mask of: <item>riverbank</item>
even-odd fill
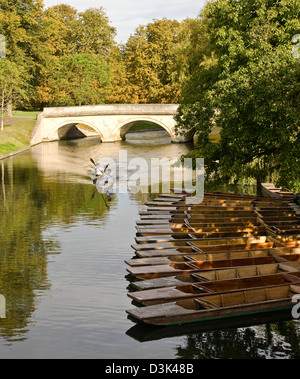
[[[23,152],[30,148],[30,141],[33,130],[36,124],[36,117],[39,112],[14,112],[13,117],[9,118],[7,116],[4,120],[4,131],[0,135],[0,161],[9,157]],[[135,123],[131,128],[129,132],[141,132],[145,130],[149,130],[154,131],[162,128],[158,125],[147,121],[142,121]]]
[[[1,160],[24,151],[30,148],[30,141],[32,133],[36,123],[36,118],[31,114],[27,117],[18,116],[20,117],[5,118],[4,123],[4,130],[0,134],[0,160]]]

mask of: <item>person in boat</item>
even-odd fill
[[[105,174],[103,181],[104,179],[104,188],[107,198],[108,201],[111,201],[111,198],[113,194],[113,190],[112,189],[114,181],[112,174],[110,169],[109,169],[105,172],[104,176]]]
[[[112,189],[114,181],[114,179],[110,169],[107,170],[107,165],[105,168],[99,164],[95,164],[95,170],[94,175],[93,184],[95,184],[97,189],[99,193],[105,193],[107,197],[107,200],[110,201],[113,194],[113,189]]]

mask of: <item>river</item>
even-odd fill
[[[43,358],[53,359],[58,358],[156,359],[165,358],[300,358],[299,339],[299,320],[286,320],[286,314],[277,319],[257,319],[244,320],[242,324],[234,325],[216,323],[205,326],[194,324],[188,327],[154,328],[134,324],[127,316],[124,310],[134,307],[127,295],[130,288],[124,261],[133,257],[135,251],[131,248],[136,232],[135,225],[144,204],[152,195],[145,193],[133,193],[129,190],[116,193],[107,209],[100,194],[95,189],[89,175],[91,168],[90,157],[96,160],[101,157],[112,158],[117,162],[121,152],[126,152],[128,160],[138,157],[148,160],[154,157],[176,158],[186,153],[193,147],[189,144],[172,144],[169,137],[163,132],[128,133],[126,141],[104,144],[93,138],[40,144],[21,154],[1,162],[0,230],[0,294],[6,298],[5,318],[0,318],[0,358],[20,358],[24,359]]]

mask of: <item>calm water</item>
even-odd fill
[[[99,193],[95,191],[88,174],[91,169],[89,158],[113,157],[117,160],[120,150],[127,151],[128,158],[179,157],[191,149],[190,145],[171,144],[169,138],[163,132],[130,134],[129,140],[111,144],[99,144],[98,139],[90,139],[42,144],[21,155],[1,162],[0,230],[0,293],[6,297],[6,319],[0,319],[0,358],[160,358],[299,358],[299,322],[295,321],[278,320],[255,319],[242,321],[239,325],[211,324],[203,326],[195,324],[188,327],[156,328],[137,325],[127,318],[125,310],[133,306],[126,293],[130,290],[124,260],[134,256],[132,247],[136,231],[135,223],[148,198],[147,194],[117,193],[107,210]]]

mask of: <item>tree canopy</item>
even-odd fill
[[[175,47],[178,41],[178,36],[180,24],[177,20],[169,20],[165,18],[161,20],[153,20],[153,22],[146,25],[142,25],[137,28],[134,34],[130,36],[124,51],[125,57],[126,70],[131,87],[131,97],[133,102],[148,103],[176,103],[178,100],[180,89],[179,83],[174,80],[172,76],[175,57]]]
[[[260,182],[269,178],[284,186],[300,188],[299,92],[300,60],[294,58],[291,53],[293,48],[292,37],[300,28],[300,3],[296,0],[253,0],[249,1],[219,0],[207,4],[200,16],[200,21],[206,30],[207,44],[207,55],[203,57],[199,66],[193,73],[184,88],[181,100],[181,105],[177,119],[180,129],[186,133],[192,128],[197,132],[199,145],[198,154],[205,158],[207,166],[207,175],[221,178],[228,181],[251,177],[256,179]],[[208,137],[214,127],[220,128],[220,141],[214,145]]]

